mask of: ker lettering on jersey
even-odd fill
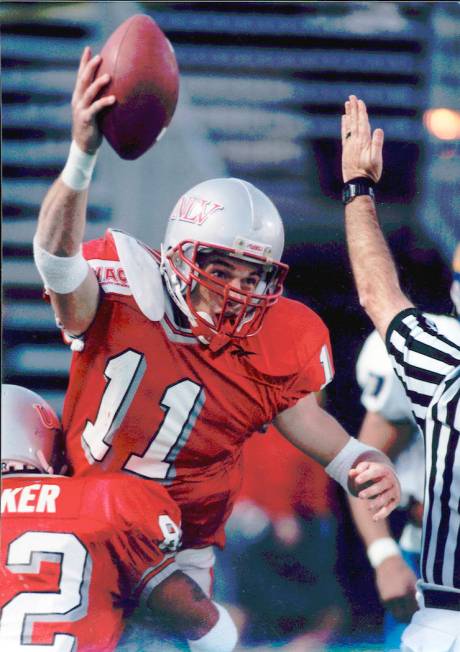
[[[52,484],[32,484],[21,487],[3,488],[1,496],[1,514],[19,513],[23,514],[30,513],[56,513],[56,502],[61,490],[59,486]]]

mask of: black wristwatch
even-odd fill
[[[347,204],[353,200],[357,196],[367,195],[374,199],[375,199],[374,188],[374,182],[370,179],[366,177],[358,177],[350,180],[344,184],[342,192],[342,200],[343,204]]]

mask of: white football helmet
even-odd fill
[[[220,346],[231,338],[241,338],[256,334],[261,327],[263,318],[268,308],[277,301],[283,290],[283,282],[289,267],[280,261],[284,245],[284,230],[282,221],[274,204],[264,193],[248,182],[234,178],[217,178],[200,183],[180,197],[170,216],[161,252],[161,270],[169,293],[176,304],[189,320],[193,332],[205,345],[218,342]],[[205,272],[199,265],[199,253],[215,252],[259,265],[263,275],[255,291],[236,290],[224,282]],[[214,323],[210,316],[194,309],[190,296],[198,283],[222,298],[222,311],[218,323]],[[230,319],[224,317],[228,301],[239,306],[237,313]]]
[[[2,384],[2,400],[1,433],[2,444],[1,463],[3,473],[29,470],[52,474],[55,458],[63,452],[59,450],[61,428],[59,419],[49,404],[36,393],[20,386],[8,384]]]

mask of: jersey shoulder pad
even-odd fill
[[[124,295],[132,295],[138,307],[145,316],[153,321],[158,321],[162,319],[164,312],[164,296],[162,280],[158,264],[155,259],[153,251],[134,237],[120,230],[108,229],[103,238],[85,243],[83,247],[83,254],[95,272],[100,285],[104,292]]]
[[[143,314],[153,321],[160,321],[163,317],[165,308],[163,284],[159,267],[152,250],[143,243],[120,230],[112,230],[112,235],[122,264],[135,301]]]
[[[279,376],[286,376],[297,375],[312,364],[313,359],[317,359],[320,366],[320,353],[323,347],[329,360],[332,379],[332,359],[328,329],[318,314],[300,302],[282,297],[267,313],[260,333],[253,338],[248,338],[260,351],[261,355],[251,357],[251,364],[258,358],[265,363],[267,374]]]

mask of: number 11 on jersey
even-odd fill
[[[161,407],[165,410],[165,416],[160,426],[143,455],[132,454],[123,468],[142,476],[157,479],[163,479],[167,478],[171,466],[187,440],[204,403],[204,389],[199,385],[187,379],[167,388],[160,402]]]
[[[165,416],[142,454],[131,454],[123,468],[140,476],[155,479],[166,479],[177,456],[189,437],[205,401],[204,387],[188,379],[184,379],[167,387],[159,403],[165,412]],[[88,421],[82,435],[82,443],[89,463],[101,462],[110,450],[114,436],[116,436],[137,391],[146,370],[144,355],[130,349],[108,361],[104,374],[108,381],[94,423]]]

